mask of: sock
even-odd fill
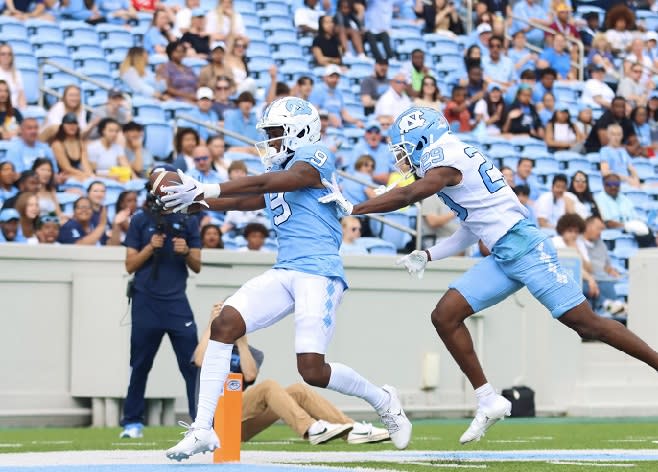
[[[388,406],[389,400],[389,394],[381,388],[374,385],[348,366],[338,363],[330,363],[331,370],[331,374],[327,388],[341,393],[347,395],[359,397],[367,402],[378,412],[383,410]]]
[[[315,421],[309,428],[307,432],[309,436],[313,435],[318,434],[324,431],[325,427],[320,421]]]
[[[494,398],[495,398],[497,394],[495,390],[491,384],[486,383],[475,390],[475,394],[478,401],[479,405],[485,405]]]
[[[196,419],[193,424],[194,427],[206,429],[211,429],[218,400],[223,393],[224,384],[230,370],[230,363],[233,344],[226,344],[216,341],[210,340],[205,353],[200,374],[200,381],[199,394]]]

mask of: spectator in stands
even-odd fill
[[[214,97],[214,101],[212,105],[212,109],[217,115],[220,121],[224,121],[224,113],[226,110],[235,109],[236,105],[234,101],[230,99],[231,91],[234,87],[231,79],[225,76],[221,76],[217,78],[214,88],[215,92]]]
[[[572,176],[568,192],[576,196],[574,211],[584,219],[586,219],[592,215],[599,216],[599,211],[589,186],[589,180],[588,176],[585,172],[578,170]]]
[[[450,0],[437,0],[428,2],[416,0],[415,5],[415,11],[417,16],[424,19],[425,23],[423,33],[445,33],[449,32],[455,35],[463,35],[465,32],[464,27],[454,2]]]
[[[603,177],[603,191],[596,193],[594,197],[600,212],[601,218],[608,229],[620,229],[632,234],[640,247],[654,247],[656,244],[655,238],[647,226],[646,219],[642,218],[636,211],[632,200],[621,192],[620,193],[621,177],[613,173],[609,173]]]
[[[464,55],[464,65],[467,70],[467,72],[471,70],[471,66],[476,65],[481,66],[482,51],[481,47],[475,44],[468,47]]]
[[[39,158],[34,161],[32,169],[37,176],[39,184],[36,194],[37,196],[40,215],[50,214],[54,214],[65,221],[67,218],[63,213],[57,199],[55,179],[55,175],[52,163],[48,158]]]
[[[169,61],[159,65],[156,74],[158,78],[165,80],[167,86],[166,93],[173,98],[177,100],[192,102],[196,102],[196,91],[198,87],[198,78],[192,69],[182,63],[185,53],[185,48],[183,44],[178,41],[173,41],[166,45],[166,51]]]
[[[10,44],[0,44],[0,80],[3,80],[9,86],[11,102],[14,108],[20,109],[24,109],[27,105],[21,71],[15,66],[13,49]]]
[[[382,115],[391,115],[395,119],[412,105],[412,101],[406,93],[409,83],[407,74],[403,72],[397,72],[390,81],[389,88],[378,99],[375,106],[375,117]]]
[[[502,174],[505,179],[506,184],[511,188],[514,189],[516,185],[515,186],[514,177],[514,171],[511,167],[503,165],[500,169],[500,170]]]
[[[189,169],[194,169],[194,163],[192,155],[195,148],[200,145],[200,139],[198,134],[194,129],[185,127],[178,127],[174,141],[175,157],[173,165],[175,168],[185,172]]]
[[[220,183],[222,180],[218,173],[212,168],[208,148],[204,145],[198,145],[194,150],[192,155],[194,162],[194,169],[188,169],[187,174],[191,176],[198,181],[204,183]]]
[[[371,187],[355,181],[346,178],[341,180],[341,190],[348,200],[355,203],[360,203],[376,196],[375,190]],[[354,164],[354,171],[352,175],[362,181],[371,184],[375,184],[373,177],[376,167],[376,163],[372,156],[367,154],[359,155]]]
[[[541,69],[550,67],[557,72],[557,78],[560,80],[574,80],[576,76],[571,67],[571,57],[568,45],[564,35],[561,33],[555,33],[553,40],[553,47],[545,49],[541,54],[537,62],[537,67]]]
[[[125,140],[125,146],[124,148],[125,154],[135,175],[143,178],[149,174],[154,165],[154,159],[152,154],[148,149],[144,147],[144,127],[140,124],[132,121],[125,124],[122,129]]]
[[[658,60],[652,60],[645,48],[644,40],[640,38],[635,38],[631,43],[629,54],[625,55],[624,60],[624,77],[631,77],[639,81],[642,86],[654,88],[654,84],[651,81],[652,74],[651,70],[657,66],[658,66]],[[641,72],[639,76],[635,75],[634,71],[639,65]]]
[[[607,132],[608,144],[600,148],[600,156],[601,160],[600,165],[601,175],[604,177],[609,174],[615,174],[621,178],[621,180],[632,186],[640,188],[640,181],[634,166],[632,164],[632,159],[626,149],[622,144],[623,132],[622,128],[619,124],[613,123],[607,126]]]
[[[554,8],[555,15],[554,20],[548,28],[557,33],[563,34],[566,38],[580,39],[579,33],[571,16],[572,10],[571,6],[567,3],[563,2],[559,2]],[[554,34],[549,33],[545,33],[545,46],[552,46],[553,44]]]
[[[310,100],[318,109],[324,109],[328,111],[330,115],[330,126],[338,128],[343,128],[343,122],[355,125],[360,128],[363,128],[363,122],[357,118],[352,116],[345,107],[345,102],[342,92],[338,89],[338,85],[342,71],[338,65],[334,64],[329,64],[324,71],[324,81],[313,88]]]
[[[571,119],[569,108],[565,103],[559,103],[555,106],[555,110],[552,117],[545,127],[545,141],[549,151],[554,152],[564,150],[571,150],[579,152],[584,144],[585,137],[575,125]]]
[[[252,94],[248,92],[242,92],[238,97],[236,101],[238,108],[235,110],[229,110],[225,111],[224,122],[225,129],[237,133],[250,139],[256,141],[260,139],[260,133],[256,128],[257,119],[254,110],[255,100]],[[225,145],[233,152],[239,152],[252,154],[256,154],[256,150],[254,146],[227,135],[225,137]]]
[[[327,132],[329,128],[329,113],[325,110],[318,110],[321,125],[320,130],[320,143],[328,148],[333,153],[337,153],[338,150],[342,143],[342,137],[335,134],[334,133],[330,134]],[[342,152],[336,156],[336,168],[342,168],[349,164],[348,163]]]
[[[597,33],[593,39],[591,48],[590,48],[586,62],[588,66],[587,71],[591,74],[591,68],[595,66],[602,67],[605,73],[605,78],[610,82],[616,82],[620,76],[614,64],[614,57],[611,52],[611,47],[604,33]]]
[[[167,51],[167,46],[169,43],[176,42],[177,39],[172,30],[170,19],[166,11],[162,9],[157,9],[154,13],[150,26],[144,34],[143,45],[148,54],[165,54]]]
[[[54,215],[42,215],[37,220],[35,233],[38,240],[38,244],[48,244],[59,245],[58,241],[61,223],[58,217]]]
[[[228,181],[228,171],[231,161],[224,157],[224,153],[225,145],[223,135],[213,135],[208,138],[206,145],[207,146],[212,168],[220,178],[220,182]]]
[[[118,24],[126,24],[131,20],[137,20],[137,12],[129,0],[99,0],[98,4],[99,12],[109,23]]]
[[[389,68],[389,64],[387,59],[380,59],[375,62],[373,75],[365,78],[361,81],[360,90],[360,94],[361,102],[364,107],[364,114],[367,116],[374,113],[376,103],[380,96],[388,89],[389,81],[387,76]]]
[[[22,193],[27,192],[35,193],[38,189],[38,180],[35,173],[31,170],[26,170],[21,173],[15,183],[18,191],[12,196],[6,198],[2,204],[2,208],[15,208],[16,202],[18,198]]]
[[[648,88],[640,82],[643,71],[643,66],[639,63],[634,63],[626,73],[626,75],[619,82],[617,89],[617,95],[624,97],[631,107],[644,106],[647,104],[649,92]]]
[[[190,116],[200,122],[217,127],[219,123],[219,118],[212,108],[214,96],[214,91],[207,87],[201,87],[196,91],[197,103],[197,108],[189,112]],[[205,142],[212,131],[200,124],[193,123],[189,123],[188,127],[196,130],[202,142]]]
[[[95,108],[92,113],[91,118],[88,124],[86,132],[88,139],[98,139],[100,136],[100,132],[97,127],[101,120],[108,118],[112,118],[122,126],[132,120],[132,113],[130,107],[126,101],[122,90],[117,88],[113,88],[108,91],[108,99],[105,104]]]
[[[201,245],[202,249],[224,249],[221,230],[218,225],[212,224],[205,224],[201,229]]]
[[[595,123],[585,143],[586,152],[590,153],[599,151],[601,147],[608,144],[608,138],[607,129],[610,124],[618,124],[622,127],[623,133],[622,143],[625,145],[629,154],[633,153],[638,144],[638,140],[635,134],[633,124],[630,119],[626,117],[626,102],[624,98],[616,96],[612,100],[610,109],[605,111]]]
[[[205,20],[206,11],[201,8],[196,8],[192,13],[191,23],[189,30],[182,35],[180,41],[186,46],[186,55],[189,57],[195,57],[205,59],[209,58],[211,41],[210,36],[206,31],[205,24],[206,18]]]
[[[226,77],[231,79],[233,75],[232,71],[224,62],[225,53],[224,46],[218,43],[219,44],[215,44],[210,54],[210,63],[202,68],[199,75],[199,86],[204,87],[215,88],[219,79]]]
[[[655,150],[658,145],[658,143],[653,143],[651,135],[651,128],[648,122],[648,114],[646,106],[638,106],[633,109],[630,116],[638,141],[639,154],[632,155],[635,157],[648,157],[650,158],[655,156]]]
[[[262,224],[267,227],[269,224],[269,219],[263,210],[243,211],[232,210],[227,212],[224,221],[221,227],[222,234],[230,233],[234,236],[241,234],[246,225],[253,222]],[[233,180],[247,175],[247,167],[243,161],[239,160],[234,160],[229,167],[229,180]]]
[[[482,57],[482,66],[484,74],[484,78],[487,83],[495,83],[499,85],[504,92],[513,82],[515,78],[515,69],[513,61],[508,57],[503,54],[504,38],[500,36],[492,36],[489,42],[489,56]]]
[[[79,87],[75,85],[70,85],[65,87],[60,101],[59,101],[49,109],[44,125],[44,131],[42,134],[42,140],[48,141],[58,128],[62,121],[63,116],[67,113],[73,113],[76,115],[78,124],[83,132],[87,130],[87,116],[81,100],[81,91]]]
[[[348,41],[351,41],[354,52],[360,57],[365,57],[362,33],[362,23],[357,12],[356,4],[351,0],[339,0],[334,20],[338,33],[343,51],[348,54],[350,50]]]
[[[95,2],[80,0],[61,0],[58,12],[61,19],[68,20],[73,20],[84,21],[92,25],[105,22],[107,21],[100,12]]]
[[[479,48],[482,56],[487,56],[489,49],[489,41],[492,35],[492,28],[489,22],[485,20],[480,23],[475,30],[476,39],[473,45]]]
[[[525,135],[543,140],[545,132],[538,114],[535,107],[531,102],[531,89],[529,85],[525,84],[521,84],[518,88],[515,100],[510,107],[504,124],[502,129],[503,133],[508,133],[516,135]]]
[[[358,241],[361,236],[362,227],[361,222],[358,218],[351,216],[346,216],[341,219],[342,233],[342,242],[339,251],[340,255],[352,254],[355,255],[367,255],[368,252],[364,245]]]
[[[17,189],[14,185],[17,179],[17,175],[13,164],[9,161],[0,161],[0,207],[4,202],[4,201],[16,195]]]
[[[21,242],[34,243],[38,241],[35,234],[36,228],[36,222],[39,216],[39,210],[38,197],[36,192],[21,192],[16,199],[15,208],[19,215],[19,221],[17,231],[16,241]]]
[[[542,123],[544,127],[548,124],[553,117],[556,110],[556,103],[555,98],[552,92],[546,92],[543,97],[540,103],[537,103],[538,114]]]
[[[652,142],[658,142],[658,91],[654,91],[649,95],[649,99],[647,107],[648,117],[648,122],[651,129],[651,138]]]
[[[528,186],[530,190],[530,198],[532,202],[536,201],[540,194],[541,186],[536,175],[532,173],[534,162],[533,160],[527,157],[522,157],[518,160],[516,172],[514,178],[515,186],[522,185]]]
[[[600,25],[599,14],[596,12],[587,12],[581,17],[585,20],[585,24],[580,26],[579,34],[582,41],[585,47],[585,52],[589,53],[590,48],[592,45],[594,37],[598,34],[600,34]]]
[[[105,200],[107,192],[106,186],[104,182],[97,180],[91,182],[88,186],[86,195],[90,200],[92,207],[92,217],[91,221],[94,226],[98,224],[101,218],[101,214],[105,206]]]
[[[532,203],[534,203],[530,199],[530,189],[527,185],[521,184],[520,185],[512,186],[513,190],[520,202],[526,209],[528,213],[528,218],[534,225],[538,226],[537,218],[534,211]]]
[[[606,300],[613,300],[617,298],[614,285],[621,280],[621,274],[612,265],[608,250],[601,237],[602,232],[606,226],[598,215],[589,216],[585,221],[586,225],[583,237],[591,267],[591,273],[599,288],[600,296],[595,299],[591,300],[594,311],[601,311]]]
[[[16,172],[21,172],[30,168],[35,160],[40,157],[46,157],[50,159],[55,163],[55,159],[51,149],[48,145],[38,140],[39,125],[35,118],[25,118],[20,127],[19,135],[11,141],[7,147],[5,159],[13,163]]]
[[[313,36],[318,33],[318,26],[320,26],[320,19],[325,13],[322,9],[318,7],[319,1],[317,0],[303,0],[303,5],[295,9],[294,14],[294,25],[297,29],[298,33],[304,36]]]
[[[405,73],[410,80],[410,83],[406,91],[410,97],[418,97],[421,91],[422,84],[424,77],[432,77],[432,72],[429,67],[425,64],[425,54],[423,50],[419,49],[414,49],[411,53],[411,60],[403,64],[401,71]]]
[[[18,231],[20,216],[18,212],[13,208],[5,208],[0,211],[0,243],[9,242],[25,242],[18,238]]]
[[[485,127],[487,135],[493,136],[501,134],[502,126],[504,122],[506,113],[506,107],[503,98],[501,87],[495,83],[491,83],[488,87],[488,91],[483,98],[477,101],[474,108],[474,113],[476,125],[482,122]]]
[[[268,251],[264,247],[264,245],[269,233],[267,227],[260,223],[250,223],[245,226],[243,235],[247,242],[246,247],[240,248],[239,251]]]
[[[483,71],[480,65],[473,64],[469,66],[466,79],[461,79],[459,85],[466,88],[466,94],[469,110],[470,112],[474,107],[475,103],[484,97],[487,90],[487,84],[483,77]]]
[[[232,0],[218,0],[216,8],[208,12],[206,19],[206,31],[211,37],[212,41],[223,41],[230,49],[233,44],[240,41],[245,45],[249,41],[243,19],[241,14],[234,9]],[[239,82],[240,78],[236,76],[236,81]]]
[[[88,159],[94,173],[100,176],[112,178],[120,178],[117,174],[112,171],[112,167],[122,167],[130,169],[130,164],[126,156],[123,148],[117,141],[121,128],[120,124],[112,118],[104,118],[99,122],[98,127],[100,138],[89,143],[87,147]]]
[[[247,42],[243,39],[239,39],[234,42],[232,47],[229,48],[225,60],[226,66],[230,69],[233,76],[233,82],[236,86],[235,94],[239,94],[244,91],[248,91],[254,95],[257,90],[257,85],[254,79],[248,76],[249,72],[246,53],[247,47]]]
[[[120,78],[128,88],[128,91],[134,94],[161,99],[165,98],[164,93],[167,88],[166,80],[157,78],[148,65],[148,54],[144,48],[140,47],[131,47],[128,51],[125,58],[119,68]]]
[[[593,125],[593,117],[592,108],[588,105],[582,104],[578,104],[578,112],[577,119],[575,122],[576,126],[587,139],[592,129]]]
[[[92,220],[92,204],[88,197],[80,197],[74,204],[74,212],[72,218],[61,226],[58,241],[62,244],[72,244],[98,246],[103,245],[106,240],[105,230],[107,222],[107,211],[105,207],[102,207],[99,222],[95,226]]]
[[[62,123],[60,124],[51,144],[51,148],[58,165],[61,175],[66,178],[71,178],[82,182],[94,176],[93,170],[89,162],[87,152],[87,142],[81,138],[81,132],[75,113],[66,113],[62,119]]]
[[[192,11],[196,9],[200,8],[201,4],[200,0],[185,0],[185,5],[179,8],[175,14],[174,25],[174,31],[177,37],[181,38],[180,37],[189,30],[191,24],[192,18]]]
[[[5,0],[1,6],[4,7],[4,15],[12,16],[19,21],[32,20],[55,21],[55,18],[46,10],[56,2],[41,0],[36,2],[16,0]]]
[[[343,52],[339,37],[337,33],[333,18],[327,15],[320,16],[319,23],[318,33],[311,46],[311,50],[316,66],[326,66],[330,64],[342,65],[342,58]]]
[[[19,127],[23,120],[21,112],[12,105],[10,88],[6,81],[0,79],[0,140],[8,141],[18,134]]]
[[[459,220],[451,209],[435,194],[421,201],[421,214],[423,219],[422,240],[422,248],[426,249],[451,236],[460,226]]]
[[[516,77],[519,77],[522,72],[526,70],[534,70],[536,66],[536,62],[538,58],[538,55],[527,48],[525,32],[519,30],[513,35],[512,42],[512,47],[508,50],[507,55],[512,61],[514,64]]]
[[[551,93],[554,97],[554,84],[557,77],[557,72],[551,66],[538,71],[539,77],[539,81],[534,84],[532,95],[532,99],[533,103],[538,104],[542,103],[543,100],[546,93]]]
[[[445,117],[450,125],[453,132],[465,133],[470,131],[472,129],[471,114],[468,109],[470,104],[467,100],[465,87],[459,86],[453,86],[451,97],[451,100],[447,102],[444,112]]]
[[[543,6],[533,0],[520,0],[515,3],[512,10],[514,17],[520,20],[526,20],[546,27],[550,27],[551,21],[550,16]],[[524,32],[529,42],[537,46],[541,46],[544,38],[544,33],[541,29],[534,28],[529,24],[524,22],[515,20],[512,27],[512,34],[520,30]]]
[[[308,101],[312,93],[313,89],[314,82],[312,78],[308,76],[300,76],[297,80],[292,92],[292,96],[293,95]]]
[[[374,181],[379,184],[387,184],[390,173],[393,169],[392,156],[387,144],[382,141],[381,127],[377,121],[371,120],[366,125],[365,132],[363,138],[359,140],[352,151],[352,157],[351,162],[346,165],[351,167],[361,155],[369,155],[374,159],[376,172],[372,176]]]
[[[117,198],[115,205],[115,216],[112,225],[111,236],[106,245],[118,245],[123,244],[129,228],[131,219],[138,209],[137,202],[138,197],[137,192],[131,191],[122,191]]]
[[[438,111],[441,111],[443,107],[441,94],[435,78],[429,75],[424,77],[422,82],[420,91],[417,97],[413,99],[415,105],[425,107],[432,108]]]
[[[367,4],[364,24],[365,30],[365,41],[369,44],[371,53],[376,60],[389,59],[396,57],[391,46],[390,39],[388,32],[392,30],[393,7],[395,0],[370,0]],[[380,43],[384,50],[384,55],[380,49],[378,43]]]
[[[607,11],[605,23],[606,31],[606,38],[610,44],[614,55],[623,55],[629,51],[634,36],[633,31],[637,30],[635,22],[635,16],[631,10],[623,3],[619,3]]]
[[[558,221],[562,215],[575,213],[575,205],[576,197],[567,192],[567,187],[568,183],[566,175],[562,174],[556,174],[553,178],[551,191],[542,193],[537,199],[534,204],[534,208],[540,228],[555,229]]]

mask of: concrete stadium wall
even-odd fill
[[[85,424],[116,425],[120,403],[128,384],[130,316],[125,291],[124,249],[117,248],[5,245],[0,245],[0,293],[3,327],[0,331],[0,425]],[[474,407],[473,391],[437,337],[428,315],[450,282],[477,261],[455,258],[432,264],[419,282],[394,265],[394,257],[354,256],[344,260],[351,287],[340,308],[336,334],[327,359],[347,363],[378,384],[390,383],[398,387],[402,401],[412,416],[452,416],[468,414]],[[476,347],[492,383],[499,389],[522,384],[535,388],[538,413],[602,415],[658,414],[658,375],[648,367],[599,343],[582,343],[576,335],[551,318],[547,311],[524,290],[468,321]],[[188,292],[200,333],[207,324],[211,304],[228,296],[245,281],[271,267],[274,255],[209,250],[203,252],[203,270],[189,277]],[[629,327],[658,347],[658,323],[651,294],[658,277],[658,250],[645,250],[631,260],[630,311]],[[185,413],[183,384],[169,341],[164,339],[148,383],[149,423],[173,423],[175,413]],[[300,380],[295,367],[292,316],[277,325],[250,336],[250,343],[266,353],[260,379],[272,378],[286,385]],[[368,405],[361,400],[325,392],[335,403],[358,416],[373,417]]]

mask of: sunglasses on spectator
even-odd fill
[[[396,79],[392,81],[395,83],[398,84],[406,84],[406,81],[397,79]]]
[[[608,182],[604,182],[604,186],[609,187],[620,187],[621,183],[622,182],[616,181],[612,181]]]
[[[237,48],[242,48],[246,47],[246,45],[242,43],[235,43],[234,47]]]
[[[198,156],[200,157],[195,157],[193,158],[195,162],[204,162],[208,160],[210,158],[207,156]]]
[[[77,210],[92,210],[92,206],[88,205],[79,205],[74,208]]]
[[[55,223],[59,224],[60,223],[59,218],[55,215],[44,215],[39,217],[39,222],[43,224],[44,223]]]
[[[216,86],[216,90],[227,90],[230,88],[227,86]]]

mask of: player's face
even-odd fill
[[[275,148],[277,152],[281,151],[282,146],[284,131],[283,127],[272,127],[264,129],[270,146]]]

